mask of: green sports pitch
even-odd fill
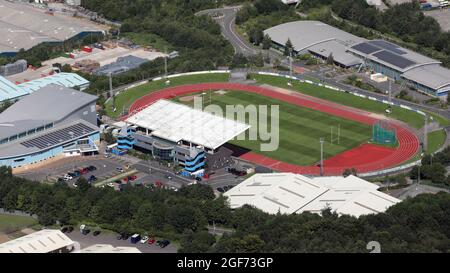
[[[203,98],[204,106],[211,104],[217,105],[224,109],[228,105],[244,105],[242,106],[254,105],[258,108],[259,105],[266,105],[269,107],[268,116],[268,126],[270,131],[270,105],[279,105],[279,148],[274,151],[269,152],[260,150],[260,144],[268,142],[256,140],[237,140],[230,141],[230,143],[252,150],[253,152],[261,154],[274,159],[297,165],[311,165],[320,161],[320,138],[324,138],[325,142],[324,147],[324,158],[328,158],[360,145],[370,140],[372,131],[370,126],[324,113],[274,99],[251,93],[237,91],[219,92],[210,91],[205,93]],[[173,99],[188,105],[193,106],[193,102],[178,98]],[[340,132],[338,141],[338,131]],[[248,123],[248,114],[246,120]]]

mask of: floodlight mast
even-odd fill
[[[323,176],[324,174],[323,158],[323,150],[324,138],[320,138],[321,152],[320,168],[320,176]]]

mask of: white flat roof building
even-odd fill
[[[115,247],[111,245],[105,244],[96,244],[91,246],[90,246],[79,251],[73,252],[76,253],[142,253],[140,250],[134,247]]]
[[[271,214],[282,213],[300,213],[304,212],[319,213],[324,209],[329,208],[340,215],[349,215],[357,217],[363,215],[380,213],[385,211],[391,206],[401,201],[400,200],[378,191],[378,186],[374,184],[354,176],[342,177],[331,177],[309,178],[304,176],[291,173],[274,173],[270,174],[256,174],[230,190],[223,195],[229,197],[229,204],[231,208],[238,208],[246,204],[251,205],[263,211]]]
[[[75,243],[68,237],[59,230],[44,229],[36,232],[2,244],[0,244],[0,253],[62,253],[69,252],[75,247]]]
[[[62,42],[80,34],[97,32],[104,33],[103,27],[86,20],[76,19],[78,18],[56,14],[46,14],[44,10],[23,3],[0,0],[0,37],[2,37],[0,44],[0,53],[17,53],[21,48],[27,50],[43,42]]]
[[[177,143],[184,141],[211,149],[216,149],[249,129],[249,125],[225,118],[184,105],[167,100],[159,100],[126,120],[127,123],[141,127],[149,130],[149,134],[162,139]]]

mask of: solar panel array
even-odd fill
[[[403,69],[412,65],[416,64],[416,63],[410,60],[395,54],[389,51],[383,50],[372,55],[385,62],[400,68]]]
[[[77,124],[55,131],[32,139],[25,141],[21,143],[24,147],[31,148],[36,147],[40,149],[43,149],[54,146],[59,144],[85,135],[94,132],[95,130],[81,123],[77,123]]]
[[[370,54],[372,53],[380,50],[381,49],[368,43],[361,43],[353,46],[352,49],[354,49],[361,52],[365,54]]]
[[[370,41],[369,43],[383,49],[388,50],[394,53],[399,55],[403,55],[407,53],[400,48],[400,47],[394,44],[381,40],[377,40],[375,41]]]

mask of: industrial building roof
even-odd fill
[[[450,86],[450,70],[439,65],[435,64],[436,65],[429,65],[415,68],[407,71],[401,76],[407,79],[412,80],[426,86],[439,91],[439,89]]]
[[[2,37],[0,44],[0,53],[9,52],[17,52],[22,48],[27,50],[43,42],[60,42],[71,38],[83,32],[102,32],[101,28],[91,22],[57,14],[54,15],[46,14],[44,10],[24,4],[2,0],[0,0],[0,37]]]
[[[424,65],[431,64],[438,64],[442,63],[438,61],[397,45],[383,40],[373,40],[359,43],[347,49],[350,51],[365,58],[367,58],[385,65],[401,72],[405,72],[413,68]]]
[[[183,140],[194,144],[203,146],[214,150],[249,129],[249,125],[231,120],[184,105],[166,100],[159,100],[126,120],[129,123],[145,128],[150,129],[152,135],[173,142],[179,142]]]
[[[357,65],[362,63],[361,59],[351,54],[347,53],[347,47],[334,40],[329,41],[317,44],[308,48],[309,51],[324,58],[328,58],[331,54],[335,62],[339,63],[346,66],[352,66]]]
[[[229,198],[231,208],[237,208],[246,204],[254,206],[268,213],[275,214],[279,212],[288,214],[305,212],[318,213],[327,208],[341,215],[351,215],[357,217],[363,215],[383,212],[391,206],[399,202],[399,200],[383,193],[377,191],[378,186],[354,176],[342,177],[312,178],[308,178],[304,176],[291,173],[274,173],[272,174],[256,174],[235,187],[224,194]]]
[[[61,249],[65,247],[70,247],[74,245],[73,241],[59,230],[44,229],[8,242],[0,244],[0,253],[47,253]]]
[[[326,44],[322,46],[332,53],[336,61],[339,59],[345,61],[350,58],[350,64],[356,60],[351,55],[344,50],[347,47],[366,40],[319,21],[296,21],[275,26],[264,31],[264,33],[269,35],[274,42],[284,46],[288,39],[290,39],[295,50],[299,52],[311,48],[316,51],[321,51],[320,44]],[[335,41],[332,43],[327,43],[325,42]]]
[[[23,89],[18,87],[14,84],[5,78],[1,76],[0,77],[0,102],[2,101],[14,99],[29,94]]]
[[[8,108],[0,114],[0,140],[7,137],[24,132],[31,129],[64,119],[67,116],[80,108],[96,101],[97,97],[92,95],[57,85],[51,84],[40,89],[39,92],[35,92],[23,98]]]
[[[19,84],[17,87],[21,88],[30,93],[39,90],[39,89],[48,85],[53,84],[65,87],[72,88],[81,86],[85,86],[89,84],[89,81],[79,75],[75,73],[66,73],[62,72],[64,73],[59,73],[48,76],[30,81]]]
[[[112,75],[118,74],[137,68],[142,64],[148,62],[149,60],[141,58],[132,55],[128,55],[123,57],[119,57],[116,62],[111,63],[101,67],[95,70],[93,73],[97,75],[108,75],[109,73],[114,74]]]
[[[97,244],[90,246],[81,250],[75,253],[142,253],[140,250],[134,247],[115,247],[111,245],[103,244]]]

